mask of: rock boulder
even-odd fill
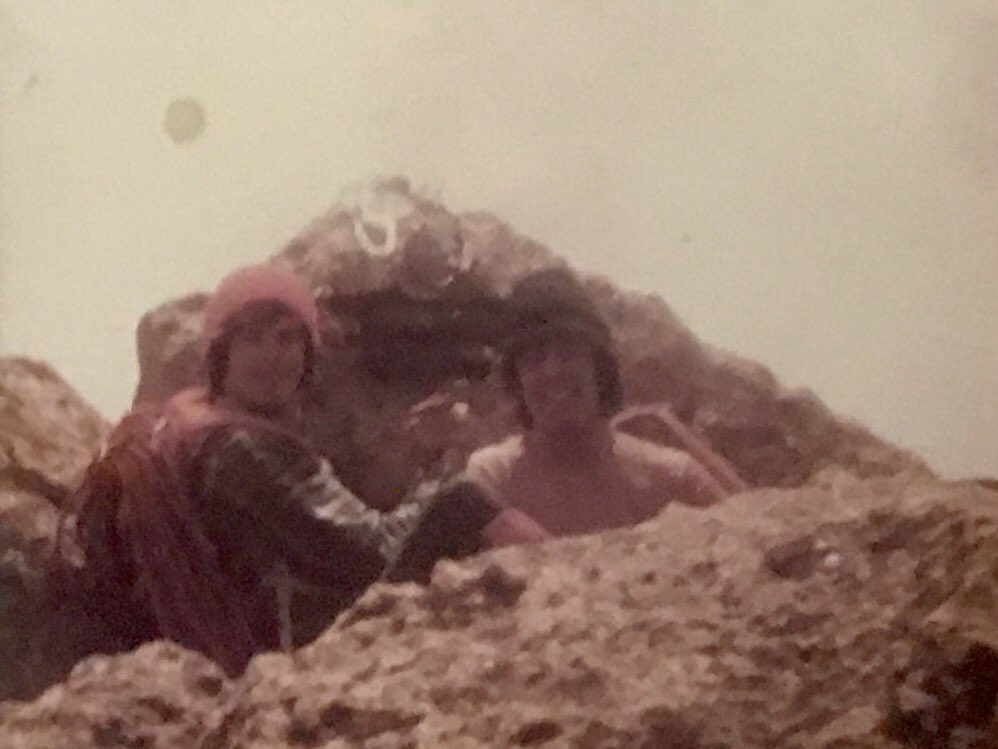
[[[542,747],[730,749],[776,748],[981,749],[998,745],[995,699],[998,694],[998,495],[969,483],[947,485],[916,477],[857,480],[843,472],[820,487],[752,491],[705,511],[676,506],[639,528],[490,553],[461,564],[439,564],[429,587],[376,585],[314,644],[293,655],[260,655],[240,681],[224,682],[214,664],[165,642],[150,644],[129,655],[90,657],[36,702],[0,708],[0,745],[17,749],[63,746],[220,747]]]

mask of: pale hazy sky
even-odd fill
[[[605,274],[627,288],[658,292],[704,340],[765,362],[786,384],[810,386],[833,407],[927,457],[945,475],[998,474],[998,3],[988,0],[769,0],[706,2],[544,0],[505,3],[384,0],[274,2],[0,0],[0,338],[4,351],[47,359],[109,417],[125,409],[136,379],[134,326],[142,312],[175,295],[209,287],[234,265],[269,255],[350,186],[376,175],[406,174],[457,209],[490,209],[586,270]],[[207,109],[207,128],[194,143],[177,145],[163,131],[164,109],[182,95],[197,97]]]

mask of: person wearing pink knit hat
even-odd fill
[[[243,267],[231,273],[221,281],[209,299],[204,310],[204,336],[212,341],[222,333],[222,327],[226,321],[250,303],[263,301],[276,302],[295,315],[305,326],[314,343],[319,338],[319,312],[313,296],[305,284],[292,272],[282,266],[271,264],[261,264]]]
[[[121,647],[129,648],[149,639],[164,637],[201,652],[218,662],[230,675],[240,674],[257,651],[300,645],[321,632],[341,609],[382,574],[392,550],[407,533],[416,509],[408,505],[390,515],[370,510],[338,481],[329,463],[292,430],[300,390],[311,378],[320,328],[319,312],[310,290],[288,270],[270,264],[241,268],[222,280],[204,307],[204,337],[208,386],[182,391],[164,404],[137,406],[114,430],[105,453],[92,464],[74,500],[76,537],[83,559],[78,586],[92,612],[117,631]]]
[[[223,279],[207,302],[204,312],[203,339],[205,345],[209,392],[212,399],[231,407],[271,418],[286,419],[296,405],[296,395],[312,378],[316,348],[319,342],[319,311],[310,290],[289,270],[277,265],[254,265],[239,269]]]

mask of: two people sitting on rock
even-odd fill
[[[82,554],[78,585],[102,619],[115,625],[125,647],[161,636],[205,653],[231,674],[239,674],[255,652],[305,642],[326,627],[335,615],[382,574],[391,551],[408,532],[410,506],[389,515],[370,510],[340,483],[328,463],[298,435],[299,394],[311,377],[319,338],[319,313],[311,292],[292,274],[274,266],[251,266],[224,279],[206,305],[203,342],[209,387],[183,391],[164,404],[138,406],[116,426],[104,455],[90,466],[77,496],[76,547]]]
[[[124,647],[162,636],[206,654],[232,675],[240,673],[255,652],[308,642],[375,579],[425,580],[439,558],[466,556],[486,548],[614,528],[646,521],[672,500],[707,506],[727,493],[693,457],[616,432],[610,420],[621,402],[621,382],[608,328],[570,277],[545,272],[524,280],[511,296],[519,321],[503,357],[503,377],[518,405],[525,433],[472,454],[466,471],[424,509],[408,503],[387,514],[370,509],[339,482],[328,461],[299,436],[300,394],[312,375],[319,337],[319,313],[311,292],[292,274],[275,266],[250,266],[225,278],[207,303],[203,338],[208,386],[180,392],[163,405],[139,405],[118,424],[103,455],[91,465],[76,498],[75,531],[79,588],[102,619],[116,624]]]

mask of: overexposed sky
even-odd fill
[[[998,7],[992,0],[533,1],[496,3],[417,0],[312,1],[0,0],[0,338],[4,351],[47,359],[109,417],[126,408],[135,383],[134,326],[142,312],[170,297],[211,286],[234,265],[268,256],[350,186],[376,175],[405,174],[458,209],[490,209],[588,271],[604,273],[625,287],[660,293],[704,340],[765,362],[786,384],[810,386],[837,411],[857,417],[887,438],[920,452],[945,475],[998,474]],[[195,96],[207,110],[207,128],[193,143],[176,144],[163,132],[163,113],[173,98]]]

